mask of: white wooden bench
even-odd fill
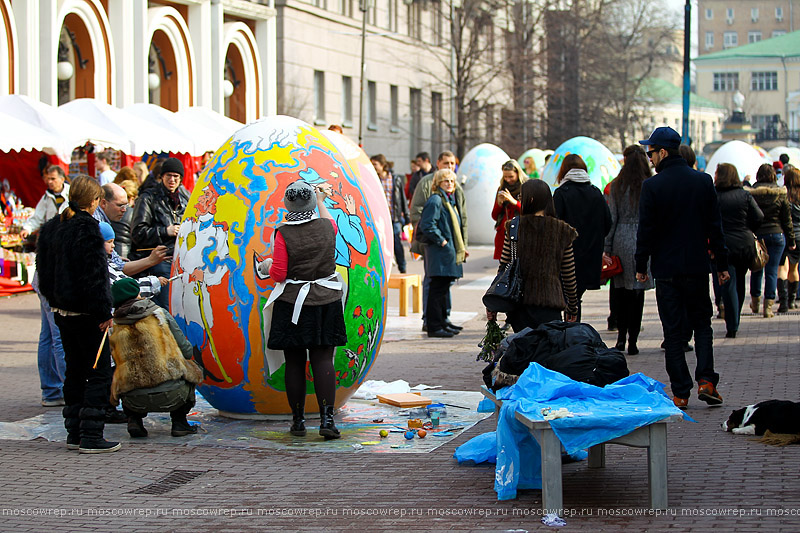
[[[651,508],[665,510],[668,505],[667,482],[667,424],[681,420],[682,415],[672,415],[667,418],[635,429],[627,434],[593,446],[589,448],[588,468],[605,468],[605,444],[617,444],[631,447],[648,448],[648,472],[650,503]],[[521,413],[515,412],[515,419],[526,426],[537,441],[541,449],[542,507],[545,512],[561,514],[563,509],[561,444],[548,421],[533,420]],[[483,386],[482,391],[483,395],[495,404],[495,413],[499,416],[502,400],[497,399],[493,392]]]

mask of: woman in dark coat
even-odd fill
[[[619,256],[624,271],[611,279],[611,291],[615,294],[609,299],[616,305],[611,314],[617,316],[618,334],[616,348],[624,352],[627,340],[629,356],[639,354],[637,342],[642,320],[645,290],[654,288],[654,283],[649,275],[646,282],[636,281],[634,256],[638,226],[639,200],[643,181],[652,175],[646,154],[640,145],[632,145],[623,150],[624,164],[618,176],[611,183],[608,198],[608,202],[612,221],[611,228],[605,239],[605,254]]]
[[[764,293],[763,316],[769,318],[774,316],[772,309],[775,299],[777,284],[777,275],[782,253],[787,243],[794,243],[794,236],[786,187],[778,186],[776,175],[772,165],[764,164],[759,167],[756,177],[757,182],[753,187],[744,189],[751,194],[764,214],[764,218],[756,233],[757,238],[765,243],[769,257],[767,264],[764,269],[751,273],[750,283],[751,309],[754,313],[758,314],[763,280],[764,285]],[[794,245],[790,244],[790,250],[794,249]]]
[[[463,276],[462,264],[467,256],[463,234],[463,215],[459,211],[455,200],[456,176],[452,170],[442,169],[434,173],[431,194],[424,206],[418,229],[424,235],[425,247],[425,255],[428,267],[426,274],[430,279],[430,286],[427,301],[427,329],[429,337],[452,337],[459,332],[447,321],[446,303],[449,299],[450,285],[457,279]]]
[[[80,453],[100,453],[117,451],[121,446],[118,442],[108,442],[103,437],[106,410],[110,404],[108,394],[112,373],[109,345],[105,340],[104,334],[112,324],[112,305],[106,251],[98,223],[92,216],[99,203],[102,190],[94,179],[81,175],[71,183],[69,206],[61,215],[50,220],[41,230],[37,251],[37,268],[40,292],[48,301],[54,313],[54,319],[60,331],[66,362],[63,414],[67,431],[67,449],[79,449]]]
[[[563,310],[565,321],[574,322],[577,318],[577,297],[573,243],[577,235],[575,229],[556,217],[550,187],[541,180],[529,180],[523,185],[521,193],[521,215],[511,221],[511,226],[517,225],[517,246],[520,274],[523,284],[523,305],[506,315],[514,331],[518,332],[527,327],[535,328],[544,323],[561,319]],[[502,269],[511,261],[511,241],[507,233],[500,262]],[[487,310],[487,319],[496,320],[496,313]]]
[[[580,321],[582,295],[587,290],[596,290],[600,288],[600,278],[605,237],[611,227],[611,214],[601,191],[591,183],[585,163],[578,154],[569,154],[563,160],[556,181],[558,187],[553,195],[553,199],[557,216],[576,230],[579,235],[573,244],[577,281],[578,313],[577,320]]]
[[[778,293],[780,304],[778,312],[783,313],[791,309],[797,308],[796,299],[800,277],[798,273],[798,263],[800,259],[800,250],[797,246],[797,241],[800,236],[800,170],[788,164],[783,173],[784,177],[784,185],[787,189],[787,194],[795,240],[794,242],[787,242],[783,253],[782,262],[778,271]],[[790,248],[793,244],[795,248]]]
[[[728,270],[730,277],[729,281],[720,287],[725,311],[726,337],[735,338],[739,326],[741,310],[745,299],[745,281],[748,270],[754,256],[754,233],[760,225],[764,217],[762,212],[751,195],[743,189],[736,167],[727,163],[718,164],[714,177],[721,217],[725,243],[729,251]]]
[[[273,255],[257,267],[261,273],[267,272],[277,283],[267,303],[268,307],[274,304],[268,342],[269,350],[283,350],[285,358],[285,384],[287,399],[293,413],[293,422],[289,432],[295,436],[306,436],[304,412],[306,396],[306,365],[309,360],[314,379],[314,387],[321,417],[319,434],[327,440],[341,438],[334,422],[334,408],[336,381],[333,359],[336,346],[346,345],[347,337],[343,314],[341,277],[336,274],[335,249],[337,226],[324,204],[325,193],[301,180],[287,186],[284,196],[284,203],[288,211],[285,223],[275,229]],[[321,217],[314,217],[316,207]]]

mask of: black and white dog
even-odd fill
[[[724,430],[737,434],[741,434],[761,436],[768,430],[772,433],[785,434],[800,434],[800,403],[780,400],[768,400],[733,411],[727,421],[723,422],[722,426]]]

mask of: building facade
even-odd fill
[[[698,54],[702,55],[757,42],[789,33],[800,29],[800,1],[796,0],[698,0],[698,11],[697,15],[698,25]]]
[[[209,107],[241,122],[247,122],[275,112],[277,99],[275,67],[276,49],[276,11],[268,2],[237,0],[0,0],[0,58],[0,94],[23,94],[52,105],[58,105],[75,98],[94,98],[121,108],[137,103],[155,103],[173,112],[191,106]]]
[[[800,126],[800,30],[771,39],[695,57],[698,94],[731,110],[734,106],[733,98],[738,92],[744,96],[743,112],[753,127],[760,131],[756,135],[756,142],[767,148],[781,144],[799,143],[798,133]]]

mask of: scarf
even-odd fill
[[[519,179],[513,184],[509,185],[507,182],[503,181],[502,185],[501,185],[499,190],[505,190],[509,192],[515,199],[519,200],[519,196],[521,189],[522,184]]]
[[[456,264],[462,264],[466,258],[466,250],[465,245],[461,231],[460,218],[453,206],[454,200],[454,195],[449,195],[442,191],[443,202],[449,213],[453,230],[453,242],[456,253]]]
[[[305,221],[310,220],[313,216],[315,212],[313,209],[309,211],[295,212],[287,212],[285,218],[286,222],[292,222]]]
[[[571,181],[577,183],[591,183],[590,178],[588,174],[585,170],[576,168],[570,170],[564,175],[563,180],[566,181]]]

